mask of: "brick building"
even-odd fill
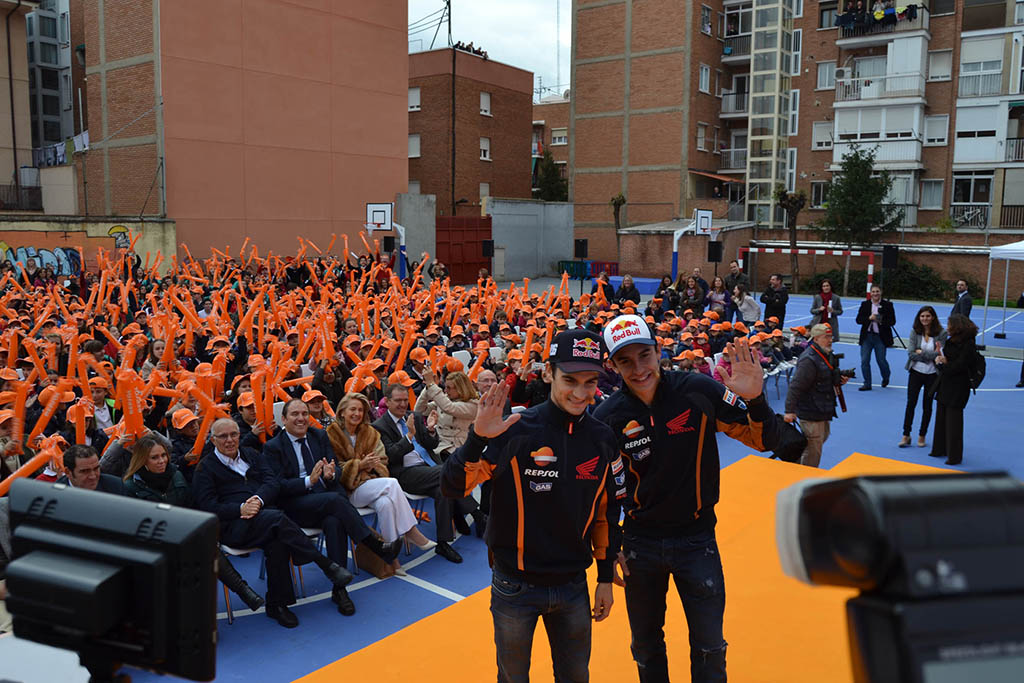
[[[178,240],[198,256],[229,243],[238,246],[249,236],[262,250],[293,251],[298,234],[318,242],[330,242],[330,233],[354,234],[363,228],[366,202],[388,202],[406,189],[405,120],[407,2],[398,1],[295,4],[284,0],[262,0],[240,3],[193,0],[80,0],[88,86],[88,111],[91,148],[85,155],[89,205],[92,215],[166,216],[176,221]]]
[[[876,168],[887,170],[895,181],[889,200],[904,209],[904,226],[890,241],[905,243],[913,259],[939,265],[950,277],[960,268],[983,281],[985,261],[963,250],[1019,240],[1024,230],[1024,113],[1024,4],[1007,0],[961,3],[950,0],[929,0],[877,18],[844,11],[835,0],[706,0],[692,4],[663,0],[574,0],[570,148],[570,198],[576,203],[576,236],[589,238],[596,258],[617,258],[618,244],[608,200],[620,190],[629,200],[623,210],[623,228],[689,216],[696,203],[714,210],[716,218],[756,222],[751,236],[762,241],[783,239],[782,217],[769,195],[776,184],[806,192],[809,202],[797,220],[802,226],[822,218],[828,182],[854,144],[876,149]],[[765,260],[786,271],[783,257]],[[816,240],[809,230],[800,239]]]
[[[408,55],[408,108],[408,175],[410,193],[436,194],[438,215],[479,215],[483,197],[531,198],[530,161],[526,153],[531,137],[533,73],[493,61],[468,51],[446,48]],[[456,143],[454,156],[452,152],[453,132]]]
[[[545,97],[533,105],[533,138],[531,147],[533,160],[532,169],[532,187],[537,190],[538,168],[545,151],[550,151],[555,163],[559,167],[563,180],[568,178],[569,147],[568,140],[569,118],[569,91],[563,96],[554,95]]]

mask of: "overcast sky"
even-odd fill
[[[560,85],[559,94],[569,87],[569,65],[571,45],[571,0],[560,0],[561,84],[558,83],[558,66],[556,32],[556,0],[452,0],[452,41],[471,42],[487,51],[489,58],[534,72],[534,88],[541,76],[545,87]],[[409,35],[410,51],[428,50],[444,4],[443,0],[409,0],[409,23],[415,31],[425,27],[431,29]],[[444,47],[447,43],[447,22],[440,27],[434,48]],[[429,19],[421,20],[435,12]]]

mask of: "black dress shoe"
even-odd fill
[[[289,610],[286,606],[267,606],[266,610],[266,614],[269,618],[273,619],[286,628],[294,628],[299,625],[299,621],[296,615]]]
[[[882,388],[886,388],[887,387],[889,383],[889,379],[887,378],[882,380],[881,385]]]
[[[471,513],[474,520],[476,537],[482,538],[485,532],[486,526],[488,520],[487,515],[478,509]]]
[[[398,557],[402,547],[402,541],[399,539],[386,544],[384,541],[372,534],[362,542],[367,548],[386,562],[389,563]]]
[[[859,390],[857,391],[871,391],[872,387],[868,385],[863,385],[857,389]]]
[[[1024,380],[1020,380],[1015,386],[1017,388],[1024,388]]]
[[[238,593],[249,609],[254,612],[260,609],[265,603],[264,599],[246,584]]]
[[[958,460],[947,459],[944,464],[951,465],[958,465],[962,463],[962,459]]]
[[[469,535],[471,532],[469,526],[465,520],[464,515],[459,514],[453,517],[453,523],[456,530],[462,535]]]
[[[353,580],[353,574],[343,567],[335,563],[331,563],[327,568],[323,570],[328,579],[337,587],[343,588]]]
[[[332,592],[332,601],[337,605],[339,613],[345,616],[352,616],[355,612],[355,605],[348,594],[346,589],[335,587]]]
[[[947,457],[943,454],[940,454],[932,452],[928,452],[930,453],[926,454],[930,457],[939,458],[943,458]]]
[[[434,549],[436,554],[453,563],[463,563],[463,558],[446,542],[439,541]]]

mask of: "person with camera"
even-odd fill
[[[831,327],[825,323],[812,326],[809,335],[811,340],[803,354],[798,359],[796,368],[790,382],[785,403],[785,421],[791,423],[797,422],[807,440],[807,445],[800,457],[800,464],[812,467],[819,467],[823,446],[830,433],[830,421],[837,416],[836,411],[837,398],[842,396],[840,387],[847,382],[852,372],[838,370],[838,360],[832,352],[833,339]]]
[[[863,384],[857,391],[870,391],[872,380],[870,360],[873,351],[882,377],[881,385],[884,389],[889,383],[891,372],[886,356],[886,349],[893,346],[893,336],[892,329],[896,322],[895,311],[892,302],[882,298],[882,288],[875,283],[871,288],[869,298],[861,303],[856,319],[857,324],[862,325],[859,337]]]

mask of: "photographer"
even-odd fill
[[[846,373],[840,374],[836,357],[832,352],[833,341],[831,327],[826,324],[816,324],[810,330],[810,343],[800,357],[790,382],[785,403],[785,421],[791,423],[798,421],[808,444],[801,456],[801,464],[813,467],[819,467],[823,445],[830,435],[830,421],[835,418],[837,397],[842,395],[840,388],[849,378]]]

